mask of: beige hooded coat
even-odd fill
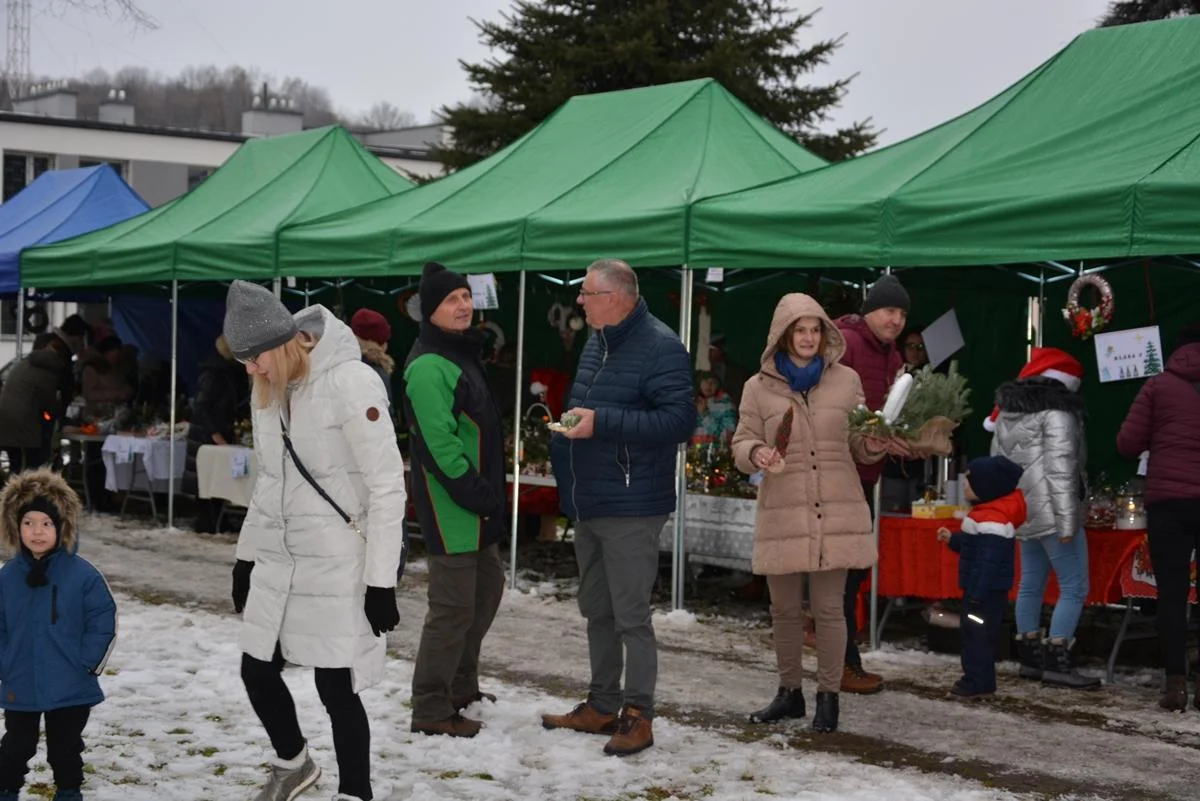
[[[883,457],[867,453],[861,436],[848,432],[848,416],[864,398],[860,379],[855,371],[838,363],[845,350],[845,339],[816,300],[801,293],[786,294],[776,306],[759,372],[746,383],[740,407],[740,421],[732,443],[737,469],[749,474],[758,471],[750,458],[758,447],[773,447],[777,430],[787,409],[793,409],[794,419],[783,471],[776,473],[766,472],[758,494],[753,571],[764,576],[872,566],[876,559],[871,518],[855,463],[875,463]],[[819,317],[824,331],[825,370],[819,382],[805,396],[791,389],[774,364],[776,344],[800,317]]]

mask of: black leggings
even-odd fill
[[[84,747],[82,732],[90,716],[90,706],[73,706],[44,712],[4,711],[5,733],[0,743],[0,791],[19,792],[24,784],[29,760],[37,753],[40,719],[44,713],[46,721],[47,760],[51,767],[58,791],[80,789],[84,779],[82,754]]]
[[[1191,583],[1190,571],[1193,549],[1200,549],[1200,498],[1162,501],[1147,506],[1149,547],[1157,589],[1157,625],[1166,675],[1183,676],[1187,674],[1186,653],[1188,596]]]
[[[370,776],[370,731],[366,713],[359,696],[353,690],[350,668],[315,668],[315,681],[319,696],[330,718],[339,772],[339,793],[354,796],[367,801],[372,799]],[[263,725],[278,757],[284,760],[295,759],[303,750],[306,742],[298,723],[294,701],[282,677],[285,661],[278,643],[273,658],[269,663],[243,653],[241,673],[252,706]]]

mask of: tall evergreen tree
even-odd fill
[[[1099,22],[1099,27],[1108,27],[1196,14],[1200,14],[1200,0],[1121,0],[1116,2],[1110,2],[1105,15]]]
[[[518,0],[500,22],[476,22],[482,41],[501,55],[476,64],[461,62],[483,101],[442,108],[441,116],[454,130],[454,143],[437,153],[442,162],[453,169],[469,165],[516,141],[574,95],[627,89],[705,77],[713,77],[761,116],[781,128],[813,152],[831,160],[844,159],[873,146],[877,135],[868,120],[828,133],[820,128],[846,93],[850,78],[819,86],[805,85],[803,76],[829,60],[841,39],[800,45],[801,34],[814,15],[789,10],[780,0]]]

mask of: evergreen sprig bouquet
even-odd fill
[[[911,386],[901,408],[873,411],[862,405],[851,412],[849,426],[851,432],[882,438],[898,436],[910,441],[918,455],[927,456],[936,454],[947,455],[950,450],[949,434],[971,411],[968,404],[970,392],[966,379],[957,369],[957,362],[952,362],[947,373],[938,373],[927,365],[913,373]],[[892,406],[893,399],[889,396],[888,407]]]

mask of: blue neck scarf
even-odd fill
[[[806,367],[797,366],[784,351],[776,351],[774,358],[775,366],[781,375],[788,383],[793,391],[805,393],[812,389],[820,380],[825,364],[822,356],[815,357]]]

